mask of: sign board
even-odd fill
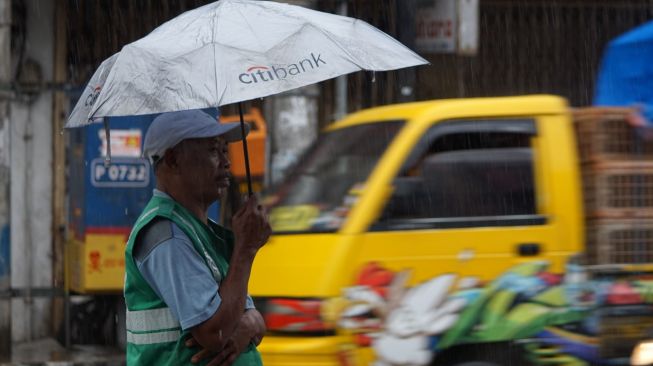
[[[473,55],[478,52],[479,42],[479,9],[480,7],[479,0],[460,0],[458,4],[458,54]]]
[[[74,240],[68,243],[68,252],[70,257],[69,268],[71,289],[79,293],[108,292],[106,291],[117,292],[122,290],[124,284],[125,262],[124,252],[129,233],[129,226],[125,232],[101,232],[87,233],[84,242]]]
[[[106,166],[104,158],[97,158],[92,160],[90,172],[91,176],[91,184],[95,187],[120,188],[132,188],[147,187],[150,182],[150,171],[148,163],[145,159],[125,158],[112,158],[110,166]]]
[[[142,133],[141,129],[110,129],[111,149],[111,157],[130,157],[137,158],[141,157]],[[104,129],[100,129],[98,132],[101,143],[100,146],[100,156],[106,156],[106,135]]]
[[[429,53],[447,53],[476,54],[478,47],[479,0],[418,0],[417,4],[415,21],[416,33],[415,46],[418,51]]]
[[[456,34],[455,30],[457,25],[456,0],[425,0],[417,2],[416,17],[416,36],[415,45],[418,50],[428,52],[455,52],[456,48]]]

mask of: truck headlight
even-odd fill
[[[643,341],[637,344],[637,346],[635,347],[631,356],[631,365],[636,366],[640,366],[653,365],[653,340],[646,340],[648,341]]]

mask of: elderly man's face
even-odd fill
[[[214,138],[190,139],[182,141],[178,146],[179,148],[179,171],[188,190],[202,200],[206,202],[212,202],[224,195],[229,185],[228,174],[230,166],[226,141],[218,136]]]

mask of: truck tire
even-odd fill
[[[452,348],[444,351],[436,356],[430,366],[522,366],[531,365],[523,357],[522,348],[514,343],[510,342],[498,342],[496,343],[483,343],[458,346]]]

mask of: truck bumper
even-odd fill
[[[279,365],[290,366],[350,366],[363,364],[364,360],[368,358],[366,354],[371,353],[371,349],[366,349],[354,348],[351,337],[345,336],[310,337],[296,337],[266,336],[258,348],[262,355],[264,365],[269,366],[275,366]]]

